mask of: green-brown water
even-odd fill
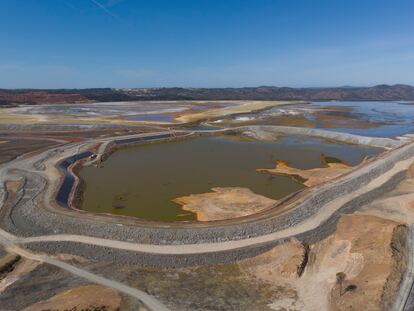
[[[247,187],[256,193],[275,199],[279,199],[304,187],[290,178],[255,172],[257,168],[274,168],[274,160],[284,160],[294,167],[306,169],[324,166],[320,158],[321,153],[338,158],[352,165],[358,164],[367,155],[377,154],[380,149],[349,145],[327,143],[317,139],[290,137],[284,137],[275,142],[242,141],[231,137],[199,137],[182,141],[143,145],[122,149],[111,155],[102,168],[86,167],[81,170],[80,175],[86,183],[82,208],[89,211],[128,215],[150,220],[166,221],[189,220],[195,219],[195,214],[182,210],[180,206],[170,200],[180,196],[210,192],[212,187]]]

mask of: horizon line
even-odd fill
[[[252,86],[230,86],[214,87],[210,87],[180,86],[160,86],[138,87],[113,87],[109,86],[97,87],[61,87],[39,88],[27,87],[5,88],[0,88],[0,90],[64,90],[71,90],[94,89],[117,89],[121,90],[126,89],[174,89],[178,88],[185,89],[231,89],[254,88],[280,88],[303,89],[326,89],[349,88],[371,88],[380,86],[384,86],[393,87],[397,86],[414,87],[414,85],[407,84],[401,83],[390,84],[382,83],[383,84],[363,85],[352,85],[330,86],[296,86],[298,87],[290,86],[264,85]]]

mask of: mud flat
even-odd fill
[[[251,136],[258,139],[273,139],[279,135],[296,135],[309,137],[313,137],[351,144],[364,145],[375,147],[392,149],[401,146],[406,142],[403,141],[389,138],[371,137],[363,136],[340,132],[336,132],[320,129],[280,126],[259,126],[250,126],[237,128],[235,129],[242,130],[251,131]]]
[[[336,162],[328,162],[327,167],[321,168],[317,168],[305,170],[290,167],[288,163],[284,161],[278,160],[276,162],[276,167],[271,169],[257,169],[258,172],[274,174],[284,176],[288,176],[293,179],[298,181],[309,187],[317,185],[321,183],[329,181],[342,175],[350,171],[351,167],[339,160],[336,160]],[[324,156],[321,158],[326,161]]]
[[[212,192],[201,194],[195,194],[174,199],[173,201],[181,205],[184,210],[190,211],[196,213],[198,221],[208,221],[228,219],[250,215],[271,207],[275,205],[276,201],[253,193],[252,191],[246,188],[228,187],[226,188],[212,188]]]
[[[177,118],[177,121],[184,123],[194,122],[202,120],[213,119],[221,118],[226,116],[268,109],[275,106],[287,105],[298,104],[303,104],[306,102],[300,101],[248,101],[236,106],[232,106],[223,108],[207,110],[203,112],[184,115]]]
[[[414,109],[409,106],[404,106],[397,102],[365,102],[359,101],[353,102],[340,101],[336,102],[311,102],[305,105],[297,105],[277,106],[263,111],[232,116],[225,117],[219,120],[218,123],[213,122],[212,125],[227,126],[233,127],[238,126],[265,125],[288,126],[303,127],[325,129],[353,134],[375,137],[395,137],[414,132]]]
[[[302,103],[298,101],[247,101],[231,100],[229,101],[142,101],[98,103],[80,104],[38,105],[34,106],[28,105],[21,105],[17,107],[2,109],[2,113],[0,116],[0,124],[36,125],[40,124],[47,125],[64,125],[68,127],[79,125],[89,127],[97,126],[142,125],[175,125],[187,123],[195,123],[202,120],[267,109],[275,106]]]

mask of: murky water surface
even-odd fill
[[[326,102],[314,103],[311,105],[325,107],[330,105],[334,105],[338,107],[347,107],[351,108],[349,114],[352,118],[366,121],[368,126],[355,128],[342,126],[339,124],[334,130],[362,135],[380,137],[394,137],[410,133],[414,133],[414,106],[406,104],[403,102],[383,102],[374,101],[370,102]]]
[[[211,125],[228,126],[253,125],[261,124],[320,128],[349,133],[368,136],[383,137],[394,137],[410,133],[414,133],[414,105],[402,102],[380,102],[376,101],[364,102],[359,101],[353,102],[314,102],[310,104],[302,105],[294,105],[278,106],[271,109],[255,113],[249,113],[230,117],[226,119],[213,121]]]
[[[174,120],[174,116],[172,115],[165,115],[161,114],[159,115],[137,115],[129,116],[125,117],[125,119],[135,121],[149,121],[168,122],[173,122]]]
[[[304,187],[287,177],[255,172],[257,168],[275,167],[274,160],[286,160],[292,166],[305,169],[324,166],[320,159],[320,154],[339,158],[353,165],[360,163],[365,156],[379,153],[379,149],[349,145],[327,143],[317,139],[290,137],[281,138],[276,142],[261,142],[243,141],[236,137],[199,137],[181,141],[137,146],[119,150],[109,157],[102,168],[88,167],[82,169],[80,175],[87,182],[82,208],[89,211],[129,215],[151,220],[167,221],[190,220],[195,219],[195,214],[181,210],[181,206],[170,200],[185,195],[209,192],[212,187],[246,187],[259,194],[275,199],[279,199]]]

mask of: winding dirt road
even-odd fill
[[[5,231],[0,229],[0,242],[8,251],[19,255],[28,259],[45,263],[55,266],[91,282],[105,286],[113,289],[138,299],[144,303],[149,308],[154,311],[169,311],[169,309],[158,300],[142,291],[124,284],[92,273],[83,269],[81,269],[67,263],[44,254],[36,254],[20,247],[15,244],[19,239],[19,238],[10,234]]]
[[[274,241],[280,239],[289,238],[316,228],[329,218],[335,212],[357,195],[361,195],[374,189],[379,187],[394,175],[405,170],[413,163],[411,159],[397,163],[392,169],[369,183],[357,191],[350,193],[330,202],[321,209],[319,213],[295,226],[287,229],[269,234],[247,239],[226,241],[222,242],[206,243],[170,245],[142,244],[116,240],[112,240],[80,235],[51,235],[22,238],[16,238],[15,243],[24,244],[36,242],[75,242],[138,252],[157,254],[182,255],[200,254],[204,253],[226,251],[242,248],[250,246]]]
[[[398,161],[391,168],[358,189],[332,200],[323,206],[317,213],[293,226],[286,229],[254,237],[237,240],[207,243],[179,244],[164,245],[135,243],[130,242],[93,237],[85,235],[61,234],[26,237],[18,237],[0,229],[0,243],[5,246],[8,250],[30,259],[47,263],[58,267],[85,279],[117,290],[140,300],[153,310],[169,310],[164,305],[154,298],[139,290],[81,269],[44,254],[38,254],[27,250],[22,247],[31,243],[66,242],[75,242],[85,244],[144,253],[164,255],[191,255],[235,250],[288,238],[304,233],[319,227],[347,203],[356,197],[360,196],[380,187],[396,175],[407,170],[412,163],[412,159]],[[4,202],[5,194],[4,183],[8,177],[7,176],[9,170],[16,168],[40,175],[47,176],[50,184],[56,184],[60,176],[49,175],[49,170],[43,171],[34,170],[34,162],[47,158],[49,168],[57,158],[62,159],[92,145],[96,140],[79,144],[67,144],[62,150],[58,157],[48,160],[48,153],[43,153],[28,159],[20,158],[0,166],[0,176],[1,192],[0,199]],[[53,194],[53,187],[46,187],[46,198],[51,198]],[[99,142],[107,142],[111,139],[106,139]],[[100,148],[100,152],[105,151]]]

